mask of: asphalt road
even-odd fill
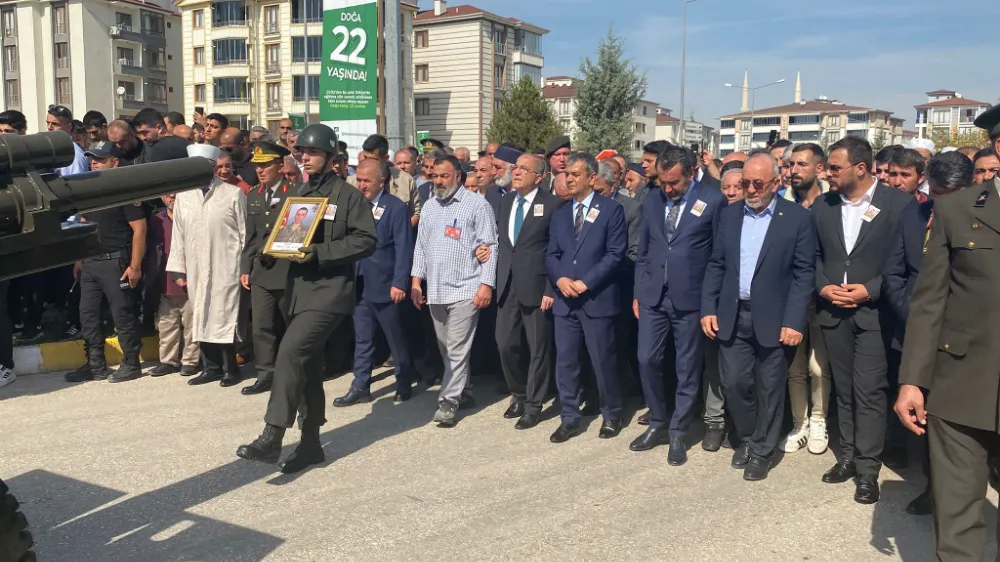
[[[178,375],[114,385],[107,383],[66,384],[58,374],[25,376],[0,392],[0,473],[24,504],[41,561],[117,561],[541,560],[552,561],[611,560],[930,561],[930,519],[907,516],[902,508],[924,485],[917,466],[900,475],[883,470],[883,500],[873,507],[853,503],[853,484],[824,485],[819,477],[835,460],[830,452],[818,457],[803,451],[783,458],[765,482],[747,483],[729,466],[730,452],[708,453],[695,446],[685,467],[668,467],[665,447],[646,453],[630,453],[628,443],[643,430],[633,422],[616,440],[598,440],[596,423],[582,436],[557,446],[547,440],[559,421],[554,417],[523,433],[501,417],[507,401],[493,391],[494,381],[481,381],[474,392],[480,404],[452,430],[430,425],[437,394],[420,391],[412,401],[394,406],[392,378],[375,383],[376,402],[343,409],[329,408],[322,438],[328,463],[296,476],[278,475],[273,466],[238,460],[234,450],[260,433],[267,396],[242,397],[236,388],[190,387]],[[349,377],[325,383],[328,401],[347,390]],[[996,495],[991,492],[990,527],[996,526]],[[299,432],[290,429],[285,453],[293,448]]]

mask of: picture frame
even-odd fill
[[[310,245],[320,222],[328,211],[328,198],[320,197],[291,197],[286,198],[262,252],[277,258],[304,258],[305,254],[297,250],[301,247]]]

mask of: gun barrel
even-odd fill
[[[71,137],[61,130],[30,135],[0,135],[0,168],[4,168],[14,175],[20,175],[32,168],[40,170],[49,170],[69,166],[75,158],[75,151]]]

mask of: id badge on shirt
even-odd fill
[[[694,216],[699,217],[702,215],[707,207],[707,203],[701,200],[697,200],[692,207],[691,212]]]
[[[865,222],[870,222],[875,219],[880,212],[878,208],[870,205],[867,210],[863,214],[861,219]]]
[[[535,204],[533,208],[533,216],[536,217],[540,217],[544,216],[544,205],[542,204]]]
[[[457,226],[457,220],[458,219],[454,220],[452,225],[446,225],[444,232],[445,237],[450,238],[456,240],[461,240],[462,228]]]
[[[373,216],[376,221],[380,220],[384,214],[385,208],[379,207],[375,206],[377,207],[373,207]]]
[[[600,212],[597,208],[593,208],[589,210],[586,216],[585,221],[593,224],[598,217]]]
[[[324,220],[332,221],[335,220],[336,215],[338,207],[336,204],[328,204],[326,210],[324,214]]]

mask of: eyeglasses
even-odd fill
[[[994,175],[1000,172],[1000,168],[975,168],[974,170],[975,174],[985,174],[988,172]]]
[[[65,106],[52,104],[48,108],[48,113],[61,119],[66,120],[72,120],[72,112],[67,108]]]
[[[833,173],[831,174],[837,175],[843,171],[854,167],[860,164],[852,164],[848,166],[841,166],[833,164],[828,164],[827,166],[828,172]]]
[[[740,181],[739,184],[742,189],[746,190],[753,186],[755,190],[760,191],[764,189],[774,183],[778,179],[777,178],[768,181],[756,180],[747,180],[745,179]]]

